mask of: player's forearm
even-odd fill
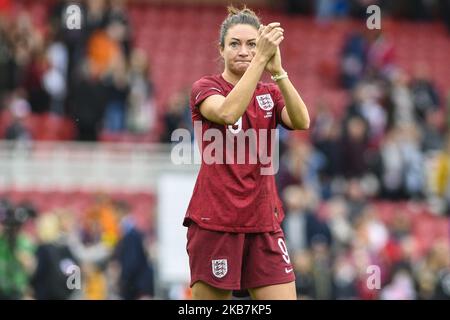
[[[289,79],[290,78],[285,78],[278,81],[277,83],[285,101],[286,109],[293,128],[294,129],[308,129],[310,124],[310,119],[308,111],[306,106],[299,94]]]
[[[255,56],[245,73],[225,99],[220,111],[221,117],[226,124],[231,125],[237,122],[244,113],[252,98],[257,85],[261,77],[267,62],[262,58]]]

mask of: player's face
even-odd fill
[[[255,27],[247,24],[238,24],[229,28],[225,38],[224,48],[221,48],[221,54],[225,63],[225,68],[237,75],[241,75],[246,71],[256,52],[256,45],[257,31]]]

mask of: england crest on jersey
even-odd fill
[[[274,103],[272,99],[270,94],[263,94],[265,95],[260,95],[256,96],[257,101],[260,108],[266,111],[270,110],[274,107]]]
[[[226,275],[228,270],[227,265],[227,259],[221,259],[217,260],[212,260],[212,271],[214,276],[218,278],[222,278]]]

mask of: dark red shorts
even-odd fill
[[[189,257],[191,276],[191,286],[198,281],[203,281],[217,288],[231,290],[249,289],[264,286],[291,282],[296,280],[285,243],[283,231],[260,233],[230,233],[213,231],[200,228],[197,224],[193,223],[188,227],[187,238],[187,250]]]

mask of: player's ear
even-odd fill
[[[218,46],[219,52],[222,58],[223,58],[223,54],[224,48],[219,44]]]

